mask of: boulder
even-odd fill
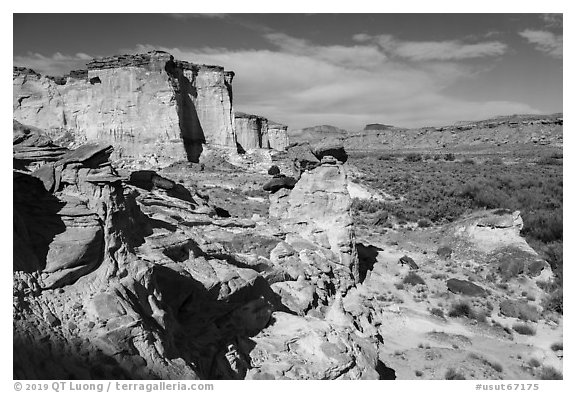
[[[412,258],[406,255],[405,255],[399,259],[399,263],[402,265],[408,265],[411,271],[412,270],[417,270],[420,268],[419,267]]]
[[[316,318],[296,316],[276,311],[272,316],[275,322],[252,339],[255,344],[249,354],[253,366],[246,375],[246,379],[310,379],[314,380],[329,379],[380,379],[377,370],[378,358],[374,343],[351,332],[344,328]]]
[[[483,288],[471,282],[466,280],[454,279],[448,279],[446,285],[447,283],[448,290],[454,293],[474,297],[485,296],[486,292]]]
[[[296,173],[300,174],[305,171],[313,169],[320,165],[320,161],[312,152],[310,145],[307,143],[302,143],[300,144],[295,144],[288,146],[287,150],[289,158],[292,162]]]
[[[437,253],[438,256],[444,259],[449,259],[451,256],[453,252],[453,251],[450,247],[446,246],[443,246],[438,248]]]
[[[313,144],[311,147],[313,153],[320,161],[326,156],[331,156],[343,163],[347,162],[348,157],[341,139],[329,138],[325,139]]]
[[[272,165],[268,170],[268,174],[273,176],[280,175],[280,170],[278,166],[276,165]]]
[[[289,189],[293,189],[297,182],[293,177],[276,177],[265,183],[263,187],[264,191],[268,191],[274,193],[283,188]]]
[[[500,312],[505,316],[514,318],[518,318],[522,320],[527,321],[538,322],[540,315],[538,309],[534,306],[522,301],[504,300],[500,302]]]

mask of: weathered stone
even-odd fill
[[[344,167],[340,165],[323,165],[315,169],[304,172],[294,188],[289,194],[282,194],[282,190],[271,196],[270,215],[281,220],[284,227],[306,239],[327,248],[335,258],[334,262],[339,265],[341,270],[338,274],[340,281],[338,285],[343,290],[359,279],[358,257],[354,241],[353,223],[351,213],[351,199],[347,189],[347,175]]]
[[[455,293],[473,297],[484,296],[486,292],[483,288],[471,282],[466,280],[454,279],[449,279],[446,283],[449,291]]]
[[[448,259],[449,258],[452,256],[452,250],[451,248],[446,246],[442,246],[441,248],[440,246],[436,252],[440,258]]]
[[[402,265],[408,265],[411,271],[412,270],[417,270],[420,268],[419,267],[413,259],[406,255],[405,255],[399,259],[399,263]]]
[[[306,170],[312,169],[320,165],[320,160],[312,153],[310,145],[306,143],[297,144],[288,146],[287,150],[289,157],[293,164],[295,170],[297,174],[300,174]]]
[[[342,140],[337,139],[333,138],[327,138],[315,143],[311,146],[313,154],[321,161],[325,156],[331,156],[335,158],[339,161],[343,163],[347,162],[348,156],[343,145]]]
[[[279,190],[283,188],[289,189],[293,189],[297,181],[292,177],[278,177],[272,179],[266,183],[263,187],[264,191],[268,191],[274,193]]]
[[[272,315],[276,322],[252,339],[256,344],[250,353],[253,368],[248,371],[246,378],[251,379],[378,379],[378,374],[376,370],[377,356],[374,346],[352,333],[347,333],[345,329],[317,319],[308,317],[304,318],[277,312]]]

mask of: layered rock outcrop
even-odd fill
[[[261,116],[243,113],[244,112],[235,112],[235,124],[239,149],[244,150],[257,148],[272,149],[280,151],[284,151],[289,144],[287,126],[271,121]]]
[[[231,147],[236,147],[232,103],[232,79],[234,74],[218,66],[208,66],[173,60],[172,56],[165,52],[153,51],[146,54],[117,56],[93,60],[87,64],[87,73],[77,72],[58,79],[42,76],[30,70],[16,67],[13,73],[13,110],[15,119],[26,124],[43,128],[54,138],[68,131],[79,142],[99,140],[110,143],[117,147],[117,154],[128,156],[139,155],[158,151],[158,144],[173,142],[175,146],[166,149],[164,154],[172,158],[181,157],[197,162],[203,143]]]
[[[271,222],[217,216],[219,211],[197,192],[155,172],[139,170],[120,177],[110,163],[111,146],[105,144],[86,144],[75,150],[62,149],[60,156],[47,161],[33,161],[33,155],[14,174],[14,356],[14,377],[20,379],[74,378],[200,379],[323,379],[378,378],[378,342],[357,332],[351,317],[344,314],[341,298],[355,281],[354,236],[346,220],[349,209],[343,165],[325,158],[317,170],[303,174],[286,206]],[[25,143],[29,147],[53,149],[56,145],[42,132],[15,124],[14,146]],[[324,217],[298,205],[298,201],[315,202],[318,187],[324,189],[314,206],[323,208]]]
[[[347,188],[348,182],[346,168],[342,162],[331,156],[320,155],[320,159],[313,155],[307,146],[302,146],[296,151],[307,153],[311,158],[303,154],[298,155],[294,159],[301,171],[299,180],[291,191],[282,189],[271,196],[270,216],[281,220],[284,227],[317,244],[329,250],[336,264],[333,270],[337,278],[337,287],[344,291],[359,280],[358,261],[354,238],[353,221],[351,211],[351,198]],[[302,165],[301,161],[310,162],[313,157],[316,162],[312,165]]]

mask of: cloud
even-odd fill
[[[358,129],[371,122],[380,122],[402,126],[444,125],[460,120],[477,120],[496,115],[515,113],[537,113],[536,109],[522,103],[507,101],[468,101],[451,97],[444,92],[454,84],[475,77],[488,68],[454,62],[402,62],[390,58],[374,43],[351,45],[317,45],[308,41],[278,33],[266,34],[266,39],[275,45],[275,49],[243,50],[232,50],[224,48],[156,48],[172,53],[175,58],[198,63],[218,64],[235,71],[234,83],[234,109],[245,112],[260,114],[274,120],[287,124],[293,129],[320,124],[331,124],[352,130]],[[135,50],[139,52],[154,49],[152,45],[141,45]]]
[[[526,29],[518,33],[521,36],[534,45],[537,50],[556,58],[563,58],[563,36],[554,34],[554,33],[547,31]]]
[[[77,53],[74,55],[67,55],[57,52],[51,56],[45,56],[41,54],[29,52],[27,55],[14,56],[13,61],[14,66],[22,66],[30,68],[44,75],[56,76],[65,74],[72,70],[81,69],[85,69],[87,64],[93,57],[85,53]]]
[[[490,41],[475,43],[466,43],[456,40],[434,41],[405,41],[399,40],[391,35],[384,35],[372,36],[365,34],[356,34],[352,38],[358,42],[374,42],[380,46],[384,52],[390,55],[414,61],[452,61],[478,58],[499,56],[504,54],[507,49],[507,45],[498,41]]]

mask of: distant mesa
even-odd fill
[[[293,130],[289,132],[290,138],[292,142],[304,142],[315,143],[320,141],[326,138],[346,138],[348,135],[348,131],[331,125],[319,125],[317,126],[308,127],[297,130]]]
[[[364,128],[365,131],[378,130],[385,130],[392,129],[395,127],[391,125],[382,124],[378,123],[370,123],[372,124],[367,124]]]

